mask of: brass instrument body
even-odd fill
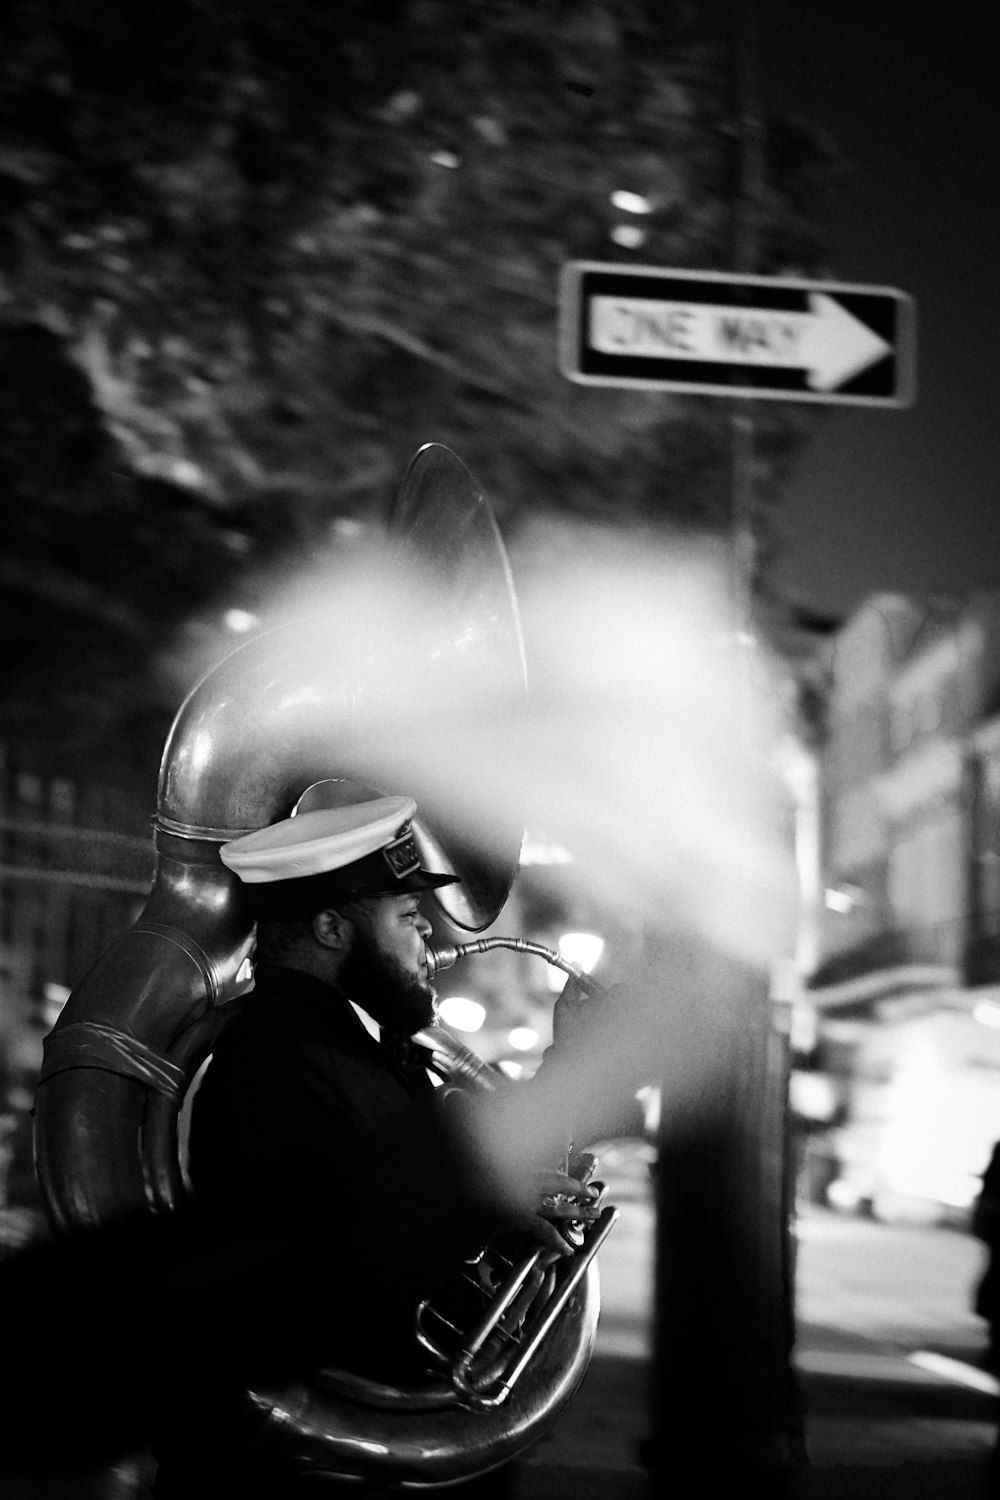
[[[512,1460],[541,1438],[577,1389],[588,1367],[599,1311],[595,1296],[581,1296],[579,1314],[555,1327],[533,1361],[530,1384],[521,1381],[496,1411],[474,1409],[460,1401],[449,1381],[442,1378],[411,1394],[391,1388],[382,1391],[355,1377],[333,1376],[333,1385],[324,1387],[324,1377],[271,1391],[263,1386],[249,1393],[264,1423],[257,1440],[261,1454],[271,1448],[301,1470],[338,1476],[358,1475],[387,1484],[418,1488],[445,1485],[481,1474]]]
[[[506,1402],[589,1272],[594,1257],[618,1218],[617,1208],[604,1207],[598,1219],[579,1230],[573,1257],[543,1266],[544,1248],[539,1244],[504,1253],[504,1235],[483,1249],[482,1260],[488,1263],[487,1285],[496,1278],[482,1315],[467,1328],[446,1321],[445,1331],[455,1339],[453,1349],[432,1334],[432,1318],[443,1322],[443,1315],[426,1299],[417,1310],[417,1336],[423,1348],[446,1369],[452,1386],[462,1404],[475,1411],[489,1410]]]
[[[290,625],[273,630],[230,654],[192,690],[176,717],[164,750],[158,785],[153,886],[143,912],[75,988],[46,1043],[35,1109],[35,1170],[52,1227],[67,1235],[127,1218],[139,1211],[169,1212],[182,1203],[186,1190],[178,1135],[191,1084],[249,984],[253,929],[239,883],[218,858],[221,842],[285,816],[309,783],[333,775],[365,777],[366,747],[384,726],[366,703],[365,675],[372,665]],[[344,1372],[324,1371],[311,1380],[246,1392],[256,1448],[279,1450],[292,1469],[416,1487],[447,1485],[505,1463],[547,1431],[587,1370],[598,1317],[597,1271],[591,1255],[535,1349],[529,1377],[520,1370],[497,1403],[475,1402],[442,1373],[415,1390],[380,1387]],[[394,519],[396,540],[421,562],[434,559],[444,601],[432,646],[437,670],[447,675],[448,579],[453,584],[451,631],[467,671],[471,652],[481,651],[483,679],[493,672],[523,683],[523,653],[507,562],[490,510],[465,467],[449,451],[430,444],[411,462]],[[496,851],[487,861],[435,810],[427,817],[419,806],[414,830],[425,859],[460,876],[461,884],[433,893],[445,916],[458,928],[477,933],[494,921],[516,873],[522,830],[498,828]],[[483,595],[483,614],[469,626],[469,600]]]

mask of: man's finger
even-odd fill
[[[591,1222],[599,1218],[600,1208],[594,1204],[582,1204],[566,1200],[543,1197],[539,1211],[539,1215],[550,1220],[582,1220]]]
[[[535,1174],[535,1187],[540,1193],[548,1195],[557,1195],[590,1197],[595,1196],[594,1190],[578,1179],[562,1172],[550,1171]]]

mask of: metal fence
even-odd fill
[[[64,775],[40,774],[0,744],[0,1040],[9,1051],[27,1025],[44,1031],[54,1018],[61,997],[77,983],[115,936],[133,922],[150,887],[153,867],[152,804],[142,805],[136,793],[118,786],[76,781]]]

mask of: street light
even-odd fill
[[[465,1032],[472,1033],[480,1030],[484,1024],[486,1013],[484,1006],[471,998],[459,996],[447,996],[440,1002],[439,1011],[442,1020],[448,1025]]]
[[[824,905],[830,910],[840,914],[846,914],[865,903],[865,893],[861,888],[847,883],[839,886],[827,888],[824,893]]]
[[[237,634],[248,633],[260,625],[259,617],[248,611],[237,608],[231,608],[225,612],[224,619],[225,627],[230,631]]]
[[[559,938],[557,947],[561,957],[586,973],[590,973],[599,961],[605,946],[604,939],[595,934],[584,932],[567,932]],[[547,984],[551,992],[560,992],[566,981],[566,974],[553,966],[547,968]]]

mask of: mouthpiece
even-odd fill
[[[454,945],[446,945],[436,948],[426,945],[425,955],[428,971],[428,978],[432,979],[440,972],[453,966],[460,956],[460,949]]]

